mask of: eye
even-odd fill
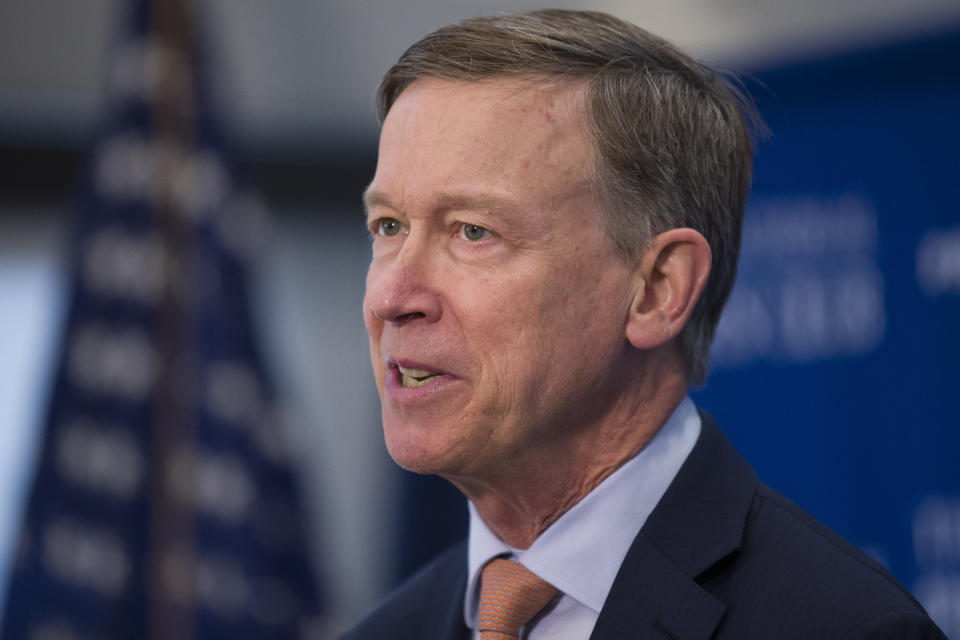
[[[401,223],[397,220],[393,218],[382,218],[376,222],[376,231],[379,235],[386,236],[394,236],[401,232]]]
[[[489,231],[483,227],[471,224],[465,224],[462,229],[463,236],[468,240],[473,241],[478,241],[489,235]]]

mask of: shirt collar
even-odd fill
[[[527,550],[516,550],[505,544],[484,523],[472,503],[468,503],[470,523],[468,543],[468,581],[464,609],[467,627],[475,628],[479,595],[479,578],[482,567],[492,558],[504,554],[514,557],[530,570],[598,615],[632,542],[678,472],[699,437],[701,420],[691,399],[686,396],[664,425],[638,454],[626,462],[541,534]]]

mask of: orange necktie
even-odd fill
[[[496,557],[486,564],[482,571],[478,621],[479,636],[481,640],[518,640],[520,628],[536,615],[551,599],[557,592],[556,588],[539,578],[518,562]]]

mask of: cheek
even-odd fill
[[[496,295],[482,297],[466,316],[465,336],[472,349],[485,364],[486,375],[497,377],[493,382],[500,395],[510,395],[515,392],[522,393],[535,383],[543,369],[548,366],[556,347],[554,339],[558,314],[562,316],[563,310],[556,305],[550,287],[541,282],[519,286],[517,282],[511,282],[515,286],[501,288]]]
[[[370,277],[368,274],[367,281],[367,291],[364,296],[361,312],[362,312],[364,325],[368,335],[370,360],[378,388],[383,390],[384,372],[385,367],[380,352],[379,343],[380,335],[382,331],[383,321],[376,317],[373,312],[369,291]]]
[[[614,346],[623,340],[625,311],[621,302],[624,296],[618,278],[612,273],[605,273],[569,264],[551,271],[550,276],[516,297],[510,318],[502,324],[507,329],[501,337],[510,353],[514,366],[534,368],[533,374],[553,379],[575,374],[588,357],[593,356],[603,359]],[[530,363],[523,362],[521,358],[526,358]]]
[[[362,301],[361,311],[363,315],[364,325],[368,332],[370,331],[371,306],[372,266],[367,272],[364,283],[364,295]]]
[[[371,265],[366,274],[364,295],[362,303],[362,308],[363,320],[366,331],[370,334],[371,338],[379,335],[383,322],[375,316],[376,296],[381,295],[379,291],[377,270],[374,265]]]

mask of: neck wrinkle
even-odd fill
[[[520,550],[527,549],[552,524],[643,448],[653,438],[682,400],[686,392],[686,378],[666,375],[660,378],[657,391],[645,397],[638,394],[628,406],[617,407],[613,414],[627,417],[607,421],[589,430],[578,441],[558,443],[554,451],[547,452],[539,447],[534,457],[535,461],[515,463],[483,478],[446,476],[475,506],[479,515],[492,532],[510,547]]]

